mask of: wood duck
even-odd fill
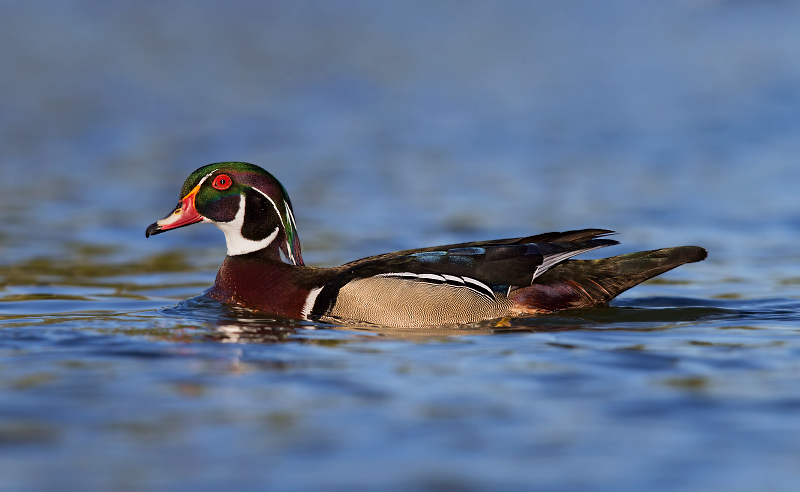
[[[708,255],[702,247],[686,246],[639,252],[596,260],[569,260],[582,253],[619,243],[604,237],[613,231],[593,229],[546,233],[527,237],[456,244],[395,252],[365,258],[332,268],[305,267],[292,208],[287,192],[276,178],[256,165],[240,162],[222,162],[201,167],[186,179],[175,211],[146,228],[147,236],[199,222],[212,223],[225,233],[228,253],[207,295],[223,302],[285,317],[337,324],[371,324],[395,327],[420,327],[470,323],[500,317],[548,313],[569,308],[583,308],[605,304],[622,292],[646,280],[685,263],[701,261]]]

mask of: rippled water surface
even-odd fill
[[[614,2],[268,2],[6,2],[0,5],[0,384],[0,490],[406,490],[791,491],[800,479],[800,164],[800,28],[797,2],[706,1]],[[185,177],[200,165],[223,160],[253,161],[276,174],[291,194],[307,264],[324,266],[400,249],[588,227],[615,229],[622,244],[601,252],[609,255],[689,243],[708,248],[707,261],[682,267],[625,293],[608,307],[478,324],[451,330],[360,330],[281,319],[226,307],[200,295],[211,284],[225,252],[223,235],[210,225],[197,225],[145,240],[145,227],[170,212]]]

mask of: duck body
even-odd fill
[[[584,308],[604,304],[628,288],[685,263],[700,261],[707,256],[703,247],[687,246],[640,252],[596,260],[569,260],[575,255],[619,243],[604,237],[613,232],[602,229],[587,229],[501,240],[483,241],[409,250],[369,257],[328,269],[304,266],[291,204],[283,186],[270,174],[256,165],[228,161],[204,166],[191,174],[183,186],[180,202],[172,214],[148,227],[147,236],[199,222],[212,222],[224,231],[229,251],[207,295],[223,302],[285,317],[332,323],[364,323],[395,327],[420,327],[470,323],[499,317],[547,313],[570,308]]]

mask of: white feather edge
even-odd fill
[[[437,280],[445,282],[450,281],[461,283],[464,288],[468,288],[480,294],[489,298],[493,301],[496,301],[494,291],[486,284],[478,280],[464,276],[460,277],[444,274],[417,274],[410,272],[393,272],[376,275],[379,277],[392,277],[404,279],[410,279],[417,278],[421,280]],[[452,287],[460,288],[458,285],[446,284]]]
[[[608,246],[606,245],[601,245],[584,249],[565,252],[547,256],[544,256],[543,263],[536,268],[532,280],[543,274],[550,268],[561,262],[578,255]]]

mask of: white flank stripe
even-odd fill
[[[417,276],[418,275],[410,272],[396,272],[394,273],[390,273],[380,274],[376,276],[383,277],[412,277],[416,278]]]
[[[308,296],[302,309],[301,313],[304,319],[308,320],[308,317],[313,309],[316,299],[323,287],[319,287],[311,290]]]
[[[492,301],[496,301],[494,291],[487,285],[477,280],[467,277],[460,277],[444,274],[440,275],[434,274],[417,274],[409,272],[396,272],[392,273],[387,273],[376,275],[380,277],[416,278],[422,281],[426,280],[434,280],[439,281],[448,280],[460,283],[465,287],[477,292],[487,297]]]
[[[467,277],[462,277],[465,282],[477,286],[479,291],[494,301],[495,299],[493,290],[487,285],[477,280]]]
[[[417,274],[418,278],[423,279],[427,279],[439,281],[445,281],[444,277],[440,275],[434,274]]]
[[[464,280],[460,277],[455,276],[446,274],[442,274],[442,275],[446,280],[459,283],[464,285]]]

